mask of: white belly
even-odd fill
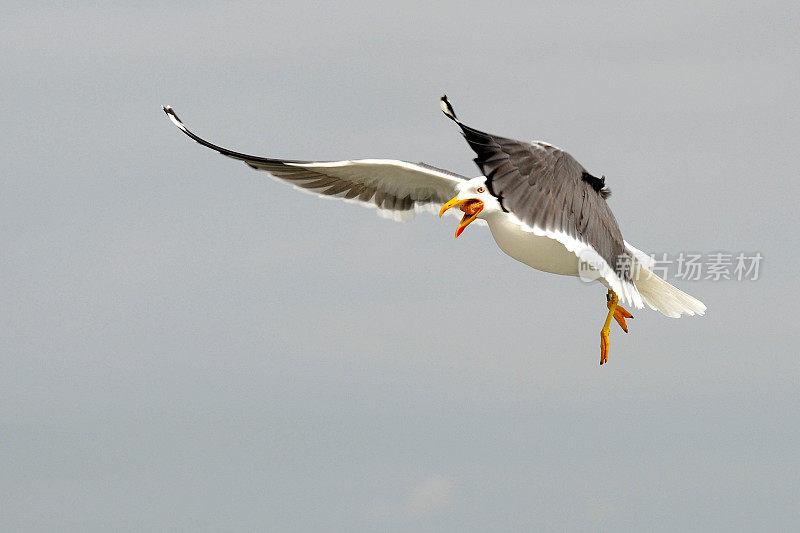
[[[487,221],[493,236],[499,247],[509,256],[538,270],[564,275],[578,276],[578,257],[559,242],[549,237],[537,235],[531,232],[524,231],[516,224],[503,215],[487,217]]]

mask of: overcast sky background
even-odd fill
[[[178,8],[159,2],[111,5],[10,2],[2,5],[2,192],[0,206],[0,524],[6,530],[104,530],[447,531],[603,529],[618,531],[790,530],[800,524],[800,366],[798,244],[800,44],[798,3],[732,3],[724,9],[688,3],[467,6],[462,3],[210,3]],[[369,210],[305,195],[193,143],[169,123],[159,106],[170,103],[191,129],[217,143],[250,153],[301,159],[384,157],[421,161],[476,176],[469,147],[439,110],[438,98],[445,90],[465,123],[503,136],[547,140],[570,151],[591,172],[605,175],[614,194],[610,201],[626,239],[647,252],[761,252],[764,259],[758,281],[675,282],[708,305],[707,317],[675,320],[641,309],[627,334],[612,330],[610,363],[599,367],[599,334],[606,311],[603,287],[532,270],[500,253],[486,228],[471,227],[455,241],[456,220],[425,215],[406,225],[382,219]]]

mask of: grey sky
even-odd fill
[[[789,530],[800,524],[800,344],[794,322],[800,289],[797,247],[799,53],[797,3],[733,4],[724,9],[687,3],[464,6],[462,2],[323,5],[302,2],[214,4],[174,7],[155,2],[130,6],[4,4],[0,18],[4,44],[2,90],[3,139],[0,208],[0,526],[9,530],[226,530],[325,531],[646,530]],[[387,157],[426,162],[475,176],[471,152],[437,105],[445,90],[465,123],[509,137],[546,140],[565,149],[612,187],[611,205],[627,240],[648,252],[761,252],[764,257],[759,281],[675,282],[708,305],[707,317],[672,320],[646,309],[635,313],[629,336],[612,331],[610,364],[599,368],[599,333],[605,310],[603,288],[531,270],[499,252],[485,228],[471,227],[455,241],[455,221],[422,215],[407,225],[380,219],[368,210],[304,195],[192,143],[171,125],[159,107],[169,103],[196,133],[233,149],[278,157],[320,159]]]

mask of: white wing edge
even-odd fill
[[[655,260],[653,257],[638,249],[626,241],[623,241],[624,245],[637,261],[643,265],[646,269],[651,270],[655,267]]]
[[[537,226],[530,227],[510,212],[512,222],[519,225],[522,230],[536,235],[549,237],[559,242],[569,251],[575,254],[578,259],[595,266],[601,283],[618,294],[622,303],[628,304],[638,309],[644,308],[644,303],[636,285],[632,282],[621,280],[612,267],[592,248],[587,244],[580,241],[563,232],[549,230],[545,230]]]
[[[398,167],[445,180],[453,184],[454,187],[466,180],[448,173],[440,171],[434,168],[405,161],[390,159],[357,159],[355,160],[329,161],[299,162],[286,162],[286,165],[304,168],[328,168],[345,167],[353,164],[382,165],[394,167]]]

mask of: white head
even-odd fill
[[[490,194],[486,185],[486,179],[483,175],[464,182],[458,185],[458,195],[443,205],[440,211],[440,217],[449,209],[458,205],[464,214],[454,236],[458,237],[468,225],[477,218],[485,219],[491,213],[502,211],[499,201],[494,196]]]

